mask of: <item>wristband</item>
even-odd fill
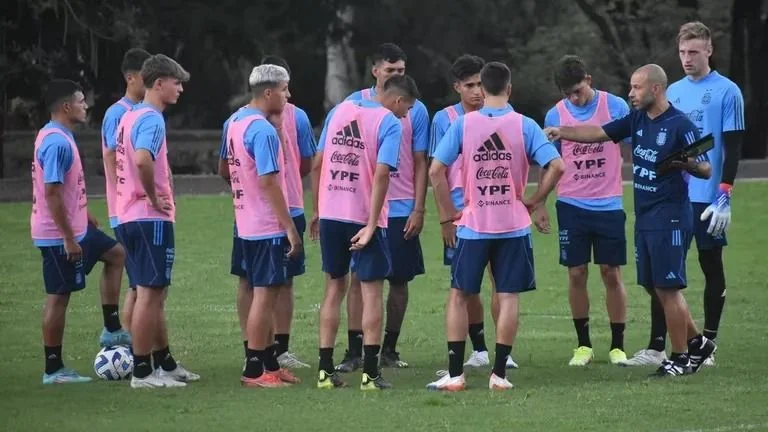
[[[723,193],[729,197],[730,199],[733,187],[733,186],[726,183],[720,183],[719,186],[719,191]]]

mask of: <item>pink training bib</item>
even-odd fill
[[[106,163],[108,153],[112,151],[106,147],[106,137],[102,136],[102,152],[106,185],[106,198],[108,210],[108,216],[111,218],[116,217],[116,175],[109,170]],[[131,111],[131,106],[123,100],[121,99],[114,104],[123,106],[127,111]]]
[[[44,169],[40,164],[37,157],[37,152],[44,139],[49,135],[58,134],[64,137],[71,147],[73,158],[72,163],[64,178],[61,191],[67,220],[72,228],[73,234],[77,237],[85,234],[87,230],[87,197],[83,170],[78,148],[72,138],[58,129],[50,127],[39,130],[34,145],[34,151],[31,169],[33,192],[31,217],[30,215],[31,237],[36,240],[52,240],[64,238],[54,221],[47,204],[43,171]]]
[[[524,143],[522,115],[512,111],[499,117],[490,117],[479,112],[473,112],[464,116],[462,152],[464,156],[462,165],[465,207],[458,225],[467,227],[477,232],[490,234],[511,232],[529,227],[531,220],[527,209],[521,201],[527,181],[529,165]]]
[[[303,208],[304,204],[302,179],[300,171],[301,163],[301,155],[299,149],[298,135],[296,121],[296,106],[290,103],[287,103],[283,112],[283,134],[286,141],[283,146],[285,158],[285,179],[288,203],[290,208]]]
[[[167,142],[165,136],[154,163],[154,180],[156,197],[165,197],[170,203],[173,209],[167,214],[159,211],[152,207],[139,177],[138,170],[134,159],[135,151],[132,139],[132,131],[136,123],[142,114],[155,111],[151,108],[145,107],[140,109],[127,112],[120,121],[118,128],[116,156],[116,192],[117,202],[116,215],[121,223],[150,219],[175,222],[175,208],[173,192],[171,185],[171,173],[167,157]]]
[[[557,186],[557,197],[580,199],[595,199],[622,196],[623,192],[621,172],[622,158],[619,145],[609,141],[597,143],[579,143],[561,139],[561,151],[566,167],[565,172]],[[596,111],[589,120],[582,122],[575,119],[570,113],[562,99],[556,106],[560,120],[560,126],[592,125],[601,126],[613,121],[608,106],[608,96],[606,92],[597,91],[598,100]]]
[[[400,119],[402,130],[402,136],[400,145],[397,171],[390,172],[390,184],[386,200],[403,200],[407,199],[411,200],[415,198],[414,176],[413,137],[413,129],[410,111],[405,118]],[[372,100],[373,96],[370,89],[362,89],[361,94],[362,98],[368,100]]]
[[[339,104],[328,124],[323,153],[323,162],[320,180],[319,201],[319,218],[346,221],[366,225],[371,211],[370,206],[378,153],[379,127],[383,119],[390,111],[382,107],[370,108],[361,107],[350,100]],[[386,199],[378,218],[378,227],[387,228],[388,206]]]
[[[233,119],[229,124],[227,134],[230,175],[238,237],[245,238],[264,237],[272,235],[285,234],[285,229],[280,223],[273,208],[268,199],[261,189],[259,175],[255,158],[247,152],[244,140],[245,134],[251,123],[258,121],[267,121],[262,115],[254,114],[238,120]],[[278,149],[277,160],[279,185],[287,204],[288,200],[285,176],[285,163],[281,145]]]
[[[463,188],[461,166],[462,168],[462,154],[459,154],[456,162],[447,168],[447,178],[450,190],[453,190],[459,188]],[[445,110],[449,118],[449,124],[451,124],[460,116],[454,106],[448,106]]]

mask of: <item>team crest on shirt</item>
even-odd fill
[[[656,143],[658,146],[662,146],[666,143],[667,137],[667,132],[666,128],[662,128],[657,135],[656,139]]]
[[[707,89],[704,94],[701,101],[701,104],[705,105],[710,103],[712,98],[711,95],[711,89]]]

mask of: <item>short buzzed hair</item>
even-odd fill
[[[376,51],[373,56],[373,61],[374,65],[382,61],[386,61],[390,63],[394,63],[401,60],[405,62],[407,60],[407,56],[403,50],[397,45],[393,43],[385,43],[380,45]]]
[[[666,88],[668,84],[668,79],[666,73],[662,67],[656,64],[647,64],[642,66],[635,71],[636,74],[645,74],[647,79],[650,84],[658,84],[662,86],[662,88]]]
[[[254,96],[260,95],[265,89],[277,87],[281,82],[286,82],[290,81],[290,76],[287,70],[280,66],[272,64],[263,64],[258,66],[254,67],[249,77],[249,85]]]
[[[711,42],[711,32],[709,28],[701,22],[696,21],[683,24],[680,28],[677,37],[677,42],[678,42],[696,39],[700,39]]]
[[[394,75],[388,79],[384,84],[383,89],[384,92],[393,92],[409,100],[414,101],[421,97],[416,83],[414,79],[408,75]]]
[[[451,72],[452,76],[455,81],[463,81],[475,75],[480,73],[485,64],[485,60],[478,56],[465,54],[457,58],[451,66]]]
[[[48,83],[45,94],[44,101],[46,108],[50,114],[51,113],[55,112],[63,102],[70,101],[76,92],[83,92],[82,87],[77,82],[66,79],[53,79]]]
[[[141,71],[143,64],[147,59],[151,57],[151,54],[145,50],[140,48],[131,48],[124,54],[123,59],[121,65],[121,71],[124,75],[129,72],[137,72]]]
[[[486,93],[492,96],[501,96],[511,81],[511,71],[504,63],[498,62],[488,62],[481,71],[481,83],[483,88]]]
[[[565,55],[556,63],[554,71],[554,81],[559,90],[566,91],[583,81],[588,74],[589,74],[586,62],[580,57],[573,55]]]
[[[287,61],[282,57],[275,55],[265,55],[261,60],[261,65],[269,64],[278,66],[282,67],[287,71],[290,76],[291,70],[289,66]]]
[[[173,78],[185,82],[189,81],[190,75],[180,64],[168,56],[161,54],[157,54],[150,57],[143,63],[140,74],[146,88],[151,88],[157,79],[166,78]]]

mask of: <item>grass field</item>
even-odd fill
[[[28,204],[0,204],[0,275],[0,384],[0,430],[5,431],[144,431],[276,430],[285,431],[348,430],[423,430],[612,431],[715,431],[768,430],[768,268],[766,264],[768,183],[741,183],[735,191],[734,216],[726,258],[728,301],[719,339],[718,366],[675,381],[648,381],[646,369],[624,369],[611,366],[607,360],[610,338],[603,291],[594,268],[590,282],[592,298],[591,328],[597,361],[583,370],[566,366],[576,341],[568,307],[565,270],[557,264],[557,235],[534,235],[538,290],[522,296],[521,330],[512,354],[522,368],[510,374],[516,390],[502,394],[487,391],[487,371],[470,370],[468,374],[469,391],[459,394],[437,394],[423,388],[446,363],[443,316],[448,280],[435,212],[431,206],[422,239],[428,273],[412,283],[409,309],[399,345],[402,357],[411,364],[411,369],[384,372],[397,388],[387,393],[360,393],[358,372],[348,378],[353,387],[332,392],[315,390],[313,381],[317,359],[317,310],[323,291],[318,244],[307,243],[308,273],[296,281],[296,309],[291,349],[314,368],[297,372],[304,382],[290,389],[271,391],[240,388],[238,379],[242,365],[242,347],[234,308],[235,280],[228,274],[232,227],[231,199],[225,196],[183,197],[178,200],[174,278],[167,307],[172,351],[177,359],[202,376],[202,381],[179,390],[139,391],[130,389],[126,382],[96,382],[84,385],[45,387],[41,386],[42,358],[40,315],[43,298],[40,255],[28,238]],[[96,266],[85,291],[75,295],[70,303],[64,349],[65,364],[91,376],[101,323]],[[648,298],[635,283],[635,270],[632,262],[623,271],[628,293],[627,350],[629,355],[648,341]],[[685,292],[695,317],[701,321],[703,283],[694,246],[688,260],[690,288]],[[629,258],[632,250],[631,190],[626,188]],[[104,201],[90,201],[90,210],[106,223]],[[340,360],[347,341],[343,322],[334,359]],[[486,339],[492,347],[493,335],[489,328]]]

